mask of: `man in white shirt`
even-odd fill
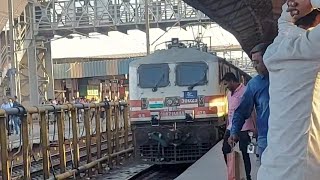
[[[268,48],[264,56],[266,66],[269,71],[270,85],[269,91],[270,95],[270,99],[269,103],[270,109],[268,140],[268,145],[262,157],[261,166],[258,173],[258,180],[320,180],[320,166],[320,76],[319,72],[320,68],[320,26],[318,25],[311,29],[303,29],[295,25],[294,22],[308,14],[315,9],[320,7],[320,0],[289,0],[290,7],[289,9],[286,3],[283,7],[283,11],[278,23],[279,32],[273,43]]]
[[[11,116],[8,115],[7,118],[7,126],[8,134],[11,135],[11,132],[13,128],[12,129],[13,121],[11,120]],[[3,104],[1,105],[1,109],[6,109],[4,110],[11,108],[12,108],[12,103],[10,103],[7,99],[3,99]]]

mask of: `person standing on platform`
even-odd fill
[[[12,115],[12,117],[14,124],[14,129],[16,133],[16,134],[20,134],[21,126],[21,120],[19,116],[20,115]],[[14,108],[16,108],[21,106],[19,102],[18,101],[18,100],[17,96],[14,96],[12,104],[13,109]]]
[[[229,143],[236,143],[239,139],[239,134],[244,125],[246,120],[251,116],[253,109],[255,109],[257,117],[256,123],[257,125],[258,138],[257,138],[259,158],[261,156],[267,146],[268,118],[269,120],[269,75],[268,71],[264,65],[263,56],[269,44],[265,43],[262,43],[257,45],[251,50],[250,54],[252,62],[254,67],[259,74],[253,78],[248,82],[246,90],[243,96],[240,104],[234,113],[232,121],[231,134],[229,139]]]
[[[226,73],[222,79],[229,90],[229,91],[227,95],[228,105],[228,116],[227,129],[224,136],[223,146],[222,149],[224,156],[226,164],[227,164],[227,154],[232,152],[231,151],[231,147],[228,142],[228,138],[230,137],[230,130],[232,126],[232,120],[235,109],[239,106],[242,97],[246,89],[245,85],[241,83],[239,83],[239,79],[232,73]],[[247,147],[249,144],[251,140],[249,136],[249,131],[254,131],[254,121],[252,117],[250,117],[244,124],[240,133],[239,134],[239,146],[242,153],[246,174],[247,180],[251,180],[251,163],[249,154],[247,152]]]
[[[7,115],[7,127],[8,135],[11,135],[12,133],[13,120],[11,119],[10,115]],[[5,109],[4,110],[12,108],[12,103],[10,103],[7,99],[3,99],[3,104],[1,105],[1,109]]]
[[[290,0],[282,7],[283,11],[278,21],[278,34],[273,43],[268,48],[264,56],[265,63],[270,73],[270,113],[268,139],[268,146],[262,158],[261,166],[258,172],[258,180],[319,180],[320,168],[320,62],[320,16],[313,16],[312,29],[305,26],[298,26],[294,24],[311,12],[316,12],[320,7],[320,0]]]

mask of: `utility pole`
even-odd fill
[[[146,41],[147,51],[147,55],[151,54],[150,53],[150,34],[149,30],[150,30],[149,13],[149,0],[145,0],[145,17],[146,23],[145,21],[146,25],[145,23],[146,29]]]
[[[15,72],[17,67],[15,59],[15,53],[14,42],[13,19],[13,3],[12,5],[13,0],[8,0],[8,4],[9,22],[9,36],[10,56],[11,63],[10,76],[10,92],[11,96],[19,95],[17,93],[17,91],[16,72]]]

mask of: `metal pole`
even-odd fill
[[[8,4],[9,22],[9,37],[10,55],[11,64],[10,77],[10,95],[13,96],[18,95],[17,92],[16,74],[15,70],[16,70],[17,67],[14,54],[14,43],[13,18],[13,7],[12,0],[8,0]]]
[[[47,99],[53,99],[55,98],[54,89],[54,85],[53,68],[53,62],[51,52],[51,42],[49,42],[45,44],[46,49],[45,56],[45,68],[47,72],[48,76],[47,93]]]
[[[210,35],[210,50],[212,47],[212,37]]]
[[[29,97],[30,103],[30,105],[34,106],[39,105],[39,93],[38,89],[39,85],[37,67],[38,67],[37,56],[36,46],[34,30],[34,25],[33,25],[35,20],[31,20],[32,24],[30,26],[30,32],[31,42],[29,47],[28,45],[27,51],[28,71],[29,87],[30,99]],[[30,12],[31,16],[31,17],[35,17],[35,13],[33,8],[33,4],[32,4],[28,6],[28,11]]]
[[[147,51],[147,55],[151,54],[150,53],[150,34],[149,29],[150,31],[149,16],[149,3],[148,1],[150,0],[145,0],[145,14],[146,26],[145,24],[146,28],[146,41]]]
[[[11,179],[10,176],[9,170],[10,168],[8,152],[8,148],[7,150],[8,145],[6,125],[6,118],[2,117],[0,119],[0,132],[2,132],[0,135],[1,159],[2,178],[3,179]],[[2,113],[4,113],[3,111],[2,109]]]

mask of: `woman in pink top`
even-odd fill
[[[229,91],[227,95],[228,103],[228,116],[227,129],[224,136],[223,146],[222,149],[226,163],[227,163],[227,154],[231,152],[231,148],[228,142],[228,138],[230,137],[230,132],[232,125],[232,121],[234,113],[234,112],[237,108],[241,102],[241,99],[244,93],[246,88],[243,84],[239,82],[238,78],[232,73],[226,73],[224,77],[223,76],[223,80]],[[239,135],[239,146],[243,156],[243,160],[245,165],[247,180],[251,180],[251,163],[249,155],[247,152],[247,147],[251,141],[249,135],[248,136],[248,131],[253,131],[254,129],[253,119],[251,118],[247,120],[246,120]]]

